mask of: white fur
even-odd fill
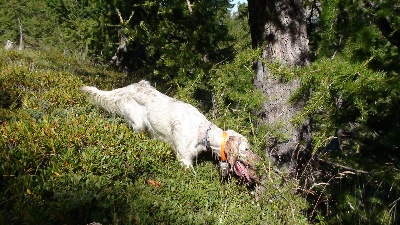
[[[82,87],[81,90],[89,94],[95,103],[111,113],[116,113],[126,120],[129,125],[136,131],[146,131],[156,138],[172,144],[180,161],[188,167],[192,167],[193,159],[202,151],[206,150],[205,142],[206,134],[209,142],[209,146],[215,154],[220,155],[220,150],[223,130],[218,127],[206,119],[206,117],[191,105],[167,96],[159,92],[146,81],[142,81],[128,86],[110,91],[103,91],[93,87]],[[227,144],[234,145],[234,149],[228,150],[228,159],[234,157],[235,159],[245,158],[249,146],[246,138],[235,131],[227,130],[229,137]],[[229,153],[236,153],[235,157]]]

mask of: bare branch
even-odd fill
[[[369,172],[363,170],[359,170],[355,169],[339,164],[328,161],[317,157],[315,158],[320,161],[330,165],[334,167],[339,167],[347,170],[353,172],[358,173],[369,174]]]
[[[190,0],[186,0],[188,7],[190,13],[192,13],[192,4],[191,6]]]
[[[19,27],[20,35],[20,39],[19,46],[18,50],[22,50],[23,48],[23,38],[24,36],[22,30],[22,24],[19,17],[18,18]]]

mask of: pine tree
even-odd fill
[[[271,64],[278,63],[284,66],[299,66],[308,64],[308,41],[303,7],[300,1],[288,1],[284,0],[266,1],[249,0],[249,22],[251,31],[252,43],[253,48],[262,48],[262,57],[266,62]],[[288,82],[279,77],[279,74],[275,74],[268,65],[259,60],[255,64],[256,74],[255,83],[257,87],[263,90],[268,99],[264,106],[264,121],[275,129],[275,134],[271,134],[269,138],[269,154],[276,163],[290,163],[290,169],[294,170],[297,164],[294,151],[307,148],[307,144],[310,140],[310,134],[308,130],[292,124],[290,119],[302,108],[298,106],[292,105],[289,101],[291,94],[299,88],[300,82],[298,78]]]

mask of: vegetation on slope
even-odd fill
[[[85,84],[95,85],[107,89],[119,87],[132,82],[122,74],[113,72],[51,52],[33,51],[1,51],[0,82],[2,99],[0,125],[0,172],[1,176],[0,195],[0,224],[85,224],[96,221],[105,224],[151,224],[156,223],[179,224],[231,224],[235,223],[270,224],[303,224],[307,221],[302,212],[307,206],[304,200],[294,194],[296,186],[291,182],[287,182],[272,170],[268,170],[268,164],[262,170],[268,178],[265,184],[266,190],[259,201],[255,201],[252,189],[233,178],[226,181],[221,181],[216,164],[208,154],[200,156],[195,167],[196,174],[181,167],[177,161],[170,145],[149,138],[146,134],[133,132],[121,119],[111,116],[95,107],[79,91],[79,87]],[[230,116],[229,125],[248,134],[251,132],[248,115],[244,113],[239,117]],[[234,96],[237,90],[229,88],[234,87],[221,82],[228,96]],[[222,116],[215,121],[223,126],[227,118]],[[222,105],[220,109],[227,108],[226,112],[221,111],[221,115],[225,115],[234,110]],[[255,149],[260,148],[255,144]]]

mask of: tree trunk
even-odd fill
[[[249,14],[249,22],[251,33],[253,48],[262,48],[262,57],[267,62],[277,62],[284,66],[303,66],[308,64],[307,56],[308,52],[308,40],[304,16],[304,10],[300,0],[248,0]],[[291,118],[302,108],[301,104],[293,105],[288,102],[291,95],[300,85],[300,80],[294,80],[289,82],[272,74],[268,67],[260,61],[255,62],[256,76],[254,81],[256,86],[264,92],[268,100],[264,105],[263,120],[276,129],[273,134],[280,133],[285,138],[269,137],[269,143],[268,152],[272,161],[280,165],[285,164],[293,171],[297,166],[298,153],[307,146],[307,144],[311,138],[308,126],[300,127],[293,126],[290,122]]]

